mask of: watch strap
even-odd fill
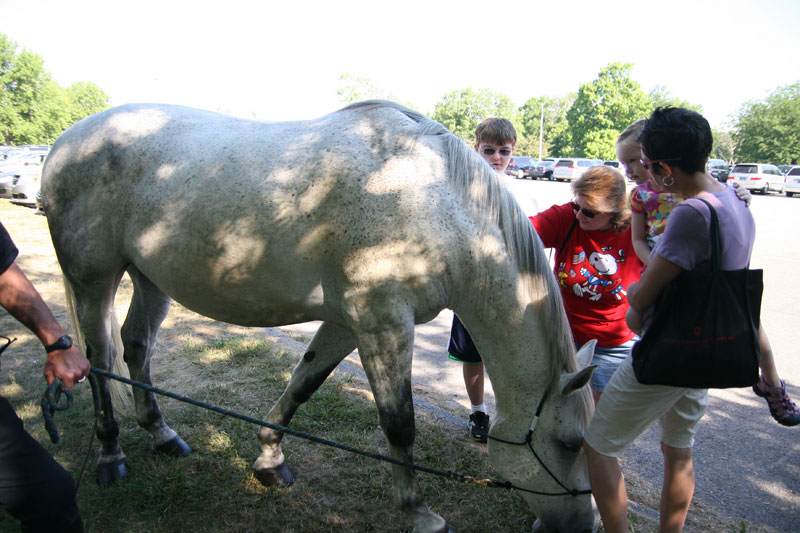
[[[68,335],[63,335],[53,343],[45,347],[46,352],[49,353],[53,351],[65,349],[70,348],[73,344],[72,338]]]

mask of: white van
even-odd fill
[[[554,180],[561,181],[574,181],[581,177],[589,168],[603,164],[596,160],[581,158],[563,158],[556,161],[552,176]]]
[[[784,182],[784,176],[776,166],[771,164],[749,163],[736,164],[730,172],[728,179],[730,181],[737,181],[742,186],[751,191],[757,191],[762,194],[766,194],[771,190],[779,192],[783,192]]]

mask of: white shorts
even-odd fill
[[[620,365],[605,388],[584,438],[593,449],[606,456],[618,457],[627,445],[644,432],[657,420],[659,421],[661,442],[675,448],[689,448],[693,446],[696,426],[704,414],[708,403],[708,389],[698,389],[642,384],[636,379],[632,365],[632,359],[629,355]]]

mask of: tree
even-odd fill
[[[643,92],[638,83],[629,78],[633,64],[612,63],[600,70],[596,80],[580,86],[577,98],[567,114],[571,135],[572,155],[594,158],[607,159],[615,159],[615,139],[631,123],[647,115],[652,105],[650,98]]]
[[[734,126],[735,158],[740,161],[787,163],[800,158],[800,131],[797,126],[800,122],[800,81],[793,84],[778,88],[763,101],[750,101],[742,106]]]
[[[350,73],[344,73],[339,76],[340,87],[337,90],[337,94],[341,102],[348,104],[360,101],[375,99],[380,99],[393,101],[413,109],[417,109],[411,103],[401,100],[389,91],[375,86],[369,78],[354,75]]]
[[[688,101],[678,99],[670,94],[666,87],[658,85],[652,89],[648,95],[652,103],[652,109],[668,106],[679,107],[690,109],[702,114],[702,106],[689,103]],[[647,118],[643,116],[642,118]]]
[[[524,134],[529,143],[536,146],[532,153],[539,154],[538,148],[540,131],[542,129],[542,149],[541,158],[570,152],[569,148],[571,141],[569,134],[569,127],[566,117],[567,112],[574,102],[577,95],[573,92],[564,97],[552,97],[544,96],[531,98],[520,107],[518,113]]]
[[[518,122],[516,116],[516,110],[510,98],[503,94],[486,89],[475,90],[470,88],[449,92],[436,104],[432,117],[470,145],[474,144],[474,132],[478,124],[485,119],[493,116],[508,119],[513,123]],[[515,130],[519,125],[514,123]]]
[[[729,165],[734,163],[735,141],[732,132],[725,130],[717,130],[712,128],[712,133],[714,142],[710,158],[720,159],[725,160]]]
[[[71,124],[84,117],[108,107],[108,96],[94,84],[82,82],[76,83],[68,89],[61,88],[44,69],[44,61],[41,56],[27,50],[17,53],[17,44],[0,33],[0,141],[4,144],[50,144]]]
[[[95,84],[91,82],[76,82],[66,89],[66,93],[70,102],[71,124],[83,118],[108,108],[109,106],[109,96]]]

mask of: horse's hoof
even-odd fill
[[[284,461],[278,467],[255,470],[255,476],[263,486],[287,486],[293,484],[294,480],[293,474]]]
[[[432,533],[456,533],[456,530],[452,528],[449,524],[445,522],[443,526],[433,531]],[[420,528],[416,527],[413,529],[413,533],[417,533],[418,529]]]
[[[172,439],[154,448],[156,452],[165,454],[171,457],[187,457],[193,450],[178,436],[176,436]]]
[[[114,462],[99,464],[96,473],[97,484],[104,488],[112,485],[126,476],[127,472],[125,459],[120,459]]]

